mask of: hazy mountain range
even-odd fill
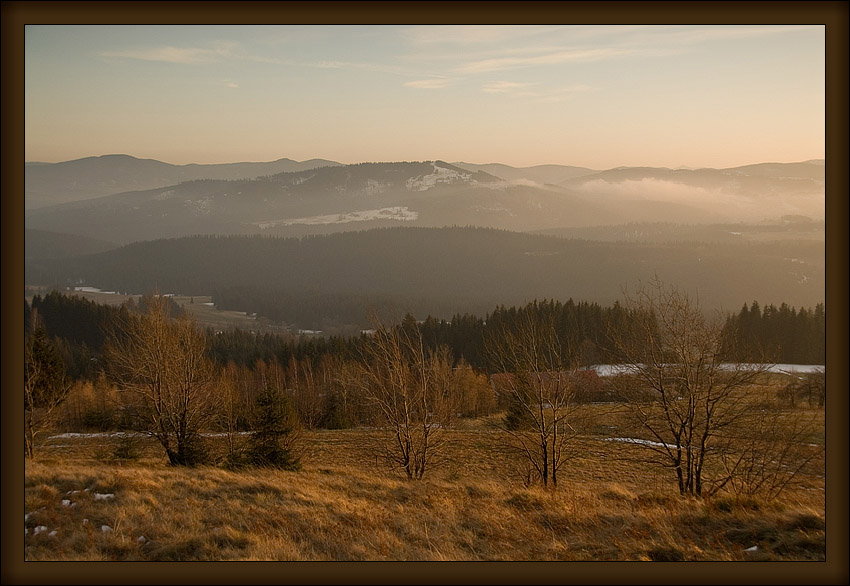
[[[121,243],[198,234],[255,234],[297,236],[392,226],[421,226],[470,225],[522,231],[641,222],[711,223],[753,221],[793,214],[823,220],[825,205],[823,160],[787,164],[769,163],[726,169],[679,169],[630,167],[602,170],[556,165],[517,168],[499,164],[446,163],[442,161],[342,164],[325,160],[298,162],[287,159],[266,163],[237,163],[222,165],[173,165],[118,154],[59,163],[26,163],[26,227]]]
[[[222,164],[198,164],[176,165],[150,159],[141,159],[126,155],[116,154],[85,158],[57,163],[27,162],[25,167],[26,209],[32,209],[131,191],[153,189],[199,179],[213,179],[226,180],[247,179],[284,172],[300,171],[317,167],[340,165],[336,162],[317,159],[301,162],[285,158],[270,162],[245,162]]]

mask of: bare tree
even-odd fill
[[[308,356],[299,361],[294,355],[290,360],[286,375],[287,382],[286,387],[290,394],[299,419],[306,429],[314,429],[320,425],[325,409],[325,400],[313,364],[312,359]]]
[[[25,336],[25,375],[24,379],[25,437],[25,453],[28,458],[34,457],[35,441],[37,435],[50,425],[53,419],[54,410],[65,400],[71,387],[65,376],[65,367],[58,352],[48,338],[47,333],[34,309],[31,318],[31,332]]]
[[[456,410],[447,382],[451,374],[450,352],[444,348],[433,351],[426,349],[418,324],[410,317],[400,326],[389,328],[377,323],[374,333],[365,340],[358,378],[364,394],[378,410],[382,426],[388,432],[381,444],[379,454],[392,469],[402,471],[408,479],[421,479],[428,470],[444,462],[445,429],[451,422]]]
[[[328,429],[340,429],[353,427],[362,420],[362,402],[356,382],[358,375],[358,368],[356,364],[337,355],[324,354],[319,361],[319,374],[320,382],[325,394],[324,411],[321,424]]]
[[[233,361],[229,361],[227,365],[221,368],[217,385],[217,391],[220,398],[220,407],[215,418],[216,426],[225,436],[227,448],[226,461],[232,464],[237,463],[244,449],[245,441],[241,439],[240,432],[250,419],[250,407],[244,387],[248,380],[250,372],[245,368],[240,369]]]
[[[189,466],[207,458],[202,445],[201,431],[211,424],[217,404],[217,397],[212,390],[213,370],[206,354],[206,338],[189,317],[169,318],[168,298],[156,295],[148,301],[146,314],[126,313],[111,333],[107,351],[111,374],[131,401],[144,429],[162,445],[171,464]]]
[[[719,482],[715,484],[715,490],[725,486],[733,494],[750,496],[759,495],[769,499],[777,498],[782,492],[806,474],[822,475],[824,471],[824,441],[818,441],[818,426],[813,418],[819,414],[793,409],[774,408],[768,399],[768,391],[764,391],[760,402],[753,401],[734,429],[728,431],[720,444],[724,449],[715,450],[720,464]]]
[[[813,371],[800,376],[792,375],[795,378],[780,391],[781,398],[785,399],[793,407],[795,407],[798,399],[806,400],[810,408],[819,407],[823,407],[825,403],[825,368],[818,368]]]
[[[489,415],[496,410],[496,395],[490,383],[486,374],[476,372],[462,357],[453,368],[452,385],[451,393],[459,398],[458,413],[464,417],[477,417]]]
[[[491,369],[496,373],[493,378],[497,392],[507,396],[508,411],[500,426],[506,436],[508,449],[519,457],[525,482],[539,481],[545,486],[557,487],[558,473],[568,456],[567,443],[578,434],[572,420],[576,413],[574,390],[576,364],[564,356],[568,354],[562,344],[552,320],[542,316],[527,313],[520,316],[517,325],[503,327],[486,341],[487,353]]]
[[[626,296],[625,305],[629,315],[628,325],[611,330],[610,338],[629,375],[618,379],[623,383],[618,393],[625,398],[629,414],[646,436],[635,443],[652,453],[650,460],[674,470],[679,493],[697,496],[709,495],[732,483],[739,483],[745,472],[754,478],[756,466],[764,472],[779,439],[784,437],[786,445],[797,435],[778,434],[780,419],[768,421],[766,410],[757,408],[756,392],[769,365],[760,363],[724,363],[729,339],[724,340],[721,316],[710,319],[701,311],[698,301],[676,288],[668,288],[656,278],[647,286],[640,285],[633,294]]]

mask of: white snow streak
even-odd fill
[[[314,216],[258,222],[254,223],[262,230],[279,226],[302,225],[314,225],[337,224],[366,221],[383,220],[415,221],[418,217],[418,212],[409,210],[408,206],[396,206],[384,208]]]
[[[406,188],[410,191],[425,191],[436,186],[439,183],[449,184],[454,183],[461,183],[476,184],[477,182],[471,179],[471,174],[457,171],[437,166],[437,163],[432,163],[435,172],[430,174],[408,179]]]
[[[671,447],[666,444],[652,441],[648,440],[644,440],[636,438],[605,438],[604,441],[614,441],[635,444],[650,446],[655,447]]]
[[[731,363],[721,364],[720,368],[724,370],[731,370],[740,365],[743,370],[759,368],[764,368],[767,372],[784,374],[801,373],[812,373],[826,370],[824,365],[773,364],[772,365],[750,364],[745,363],[738,365]],[[636,372],[638,367],[634,365],[622,364],[611,365],[605,364],[592,366],[599,376],[611,376]],[[671,364],[670,368],[676,366]]]

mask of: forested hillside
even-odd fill
[[[417,316],[424,341],[431,350],[443,345],[449,348],[455,364],[462,361],[481,371],[490,370],[485,342],[505,328],[511,329],[528,317],[552,322],[563,344],[564,358],[581,366],[618,362],[619,358],[611,342],[611,334],[627,322],[628,313],[618,302],[608,306],[569,299],[565,302],[557,300],[543,300],[519,306],[497,306],[482,314],[457,314],[445,320],[430,316]],[[739,311],[725,316],[726,358],[731,361],[765,360],[780,363],[803,364],[825,364],[825,305],[797,309],[785,303],[761,307],[756,300]],[[94,378],[105,366],[102,360],[105,343],[116,322],[126,312],[144,312],[151,298],[143,296],[140,300],[120,307],[99,304],[74,296],[53,291],[43,296],[36,294],[31,304],[25,303],[25,328],[29,329],[33,309],[37,313],[47,332],[56,342],[70,375],[74,378]],[[210,329],[207,333],[209,357],[222,366],[230,362],[242,367],[253,368],[258,361],[286,365],[293,359],[299,361],[307,359],[316,364],[327,354],[347,361],[359,359],[361,336],[299,336],[291,334],[256,333],[237,329],[218,331]],[[185,310],[171,302],[171,315],[180,316]],[[417,319],[409,314],[405,320]]]
[[[369,326],[369,314],[377,309],[384,319],[397,320],[406,313],[447,319],[458,313],[484,314],[499,304],[518,305],[537,299],[568,299],[611,304],[622,295],[623,288],[656,275],[698,295],[704,307],[732,311],[749,299],[760,299],[763,303],[813,307],[824,300],[824,242],[804,241],[705,243],[696,242],[646,243],[601,242],[540,236],[481,228],[394,228],[294,239],[259,237],[193,237],[136,243],[100,254],[53,261],[34,261],[26,263],[26,283],[63,286],[81,284],[136,294],[152,290],[189,295],[212,295],[218,308],[244,311],[303,328],[320,329],[340,324]]]

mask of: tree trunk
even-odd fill
[[[542,467],[542,478],[544,487],[547,486],[549,473],[548,470],[549,466],[548,457],[548,446],[545,439],[541,441]]]

